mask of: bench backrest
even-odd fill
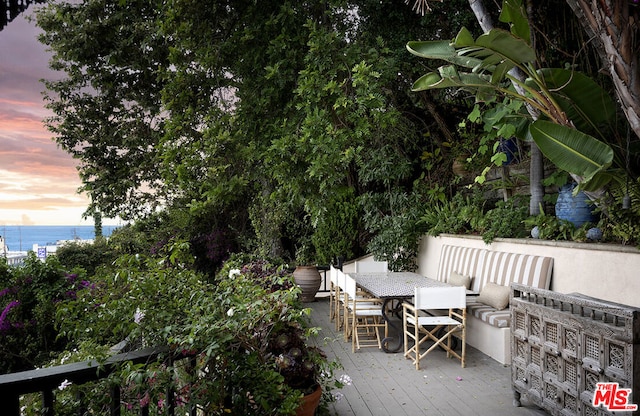
[[[493,251],[488,251],[484,259],[482,271],[480,274],[480,289],[488,282],[496,283],[504,286],[508,286],[514,282],[524,284],[528,286],[545,289],[550,289],[551,276],[553,265],[553,258],[541,256]]]
[[[471,290],[477,293],[484,287],[486,283],[491,282],[506,286],[513,282],[520,283],[539,288],[549,289],[553,264],[553,258],[549,257],[495,251],[479,248],[474,248],[450,245],[442,245],[437,280],[448,281],[452,271],[471,278]]]
[[[471,277],[471,289],[473,289],[482,269],[485,256],[488,250],[484,249],[447,245],[443,245],[441,251],[439,263],[437,280],[447,282],[452,272]]]

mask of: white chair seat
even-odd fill
[[[418,325],[424,326],[443,325],[459,325],[461,321],[445,316],[418,316]],[[407,322],[412,325],[416,325],[415,318],[411,316],[412,317],[407,317]]]

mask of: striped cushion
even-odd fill
[[[553,262],[553,258],[540,256],[493,251],[487,251],[480,276],[482,288],[487,283],[491,282],[506,286],[514,282],[538,288],[549,289],[550,285]]]
[[[515,282],[538,288],[549,289],[553,265],[553,258],[540,256],[494,251],[478,248],[473,248],[449,245],[442,245],[437,280],[447,282],[452,272],[472,277],[471,290],[478,294],[487,283],[494,283],[505,286]],[[475,317],[493,326],[500,328],[508,328],[510,324],[510,309],[506,309],[499,311],[490,306],[477,302],[477,298],[468,297],[467,302],[467,311]]]
[[[498,311],[492,307],[467,298],[467,313],[495,327],[502,328],[507,328],[510,326],[511,316],[509,308]]]
[[[483,249],[448,245],[442,245],[441,254],[439,264],[437,280],[447,282],[452,272],[471,277],[471,285],[473,289],[476,285],[475,284],[476,277],[482,269],[482,265],[483,259],[487,250]]]

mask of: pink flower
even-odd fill
[[[143,407],[148,407],[148,406],[150,402],[150,396],[148,390],[140,400],[140,406]]]

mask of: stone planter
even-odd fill
[[[321,284],[321,276],[316,266],[298,266],[293,273],[294,279],[296,283],[302,289],[301,298],[302,302],[312,302],[315,300],[315,296],[319,289]]]

